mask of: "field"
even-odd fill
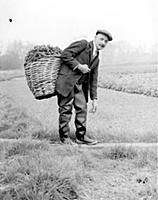
[[[157,191],[157,158],[156,153],[157,149],[154,145],[146,147],[134,145],[110,145],[100,148],[89,148],[77,146],[65,145],[51,145],[43,140],[18,139],[20,140],[0,140],[0,157],[1,161],[0,168],[0,199],[6,199],[10,200],[15,199],[25,199],[27,200],[32,199],[39,200],[43,199],[66,200],[76,199],[85,200],[131,200],[144,199],[157,200],[158,196]]]
[[[152,64],[148,63],[150,64],[134,64],[136,65],[128,64],[119,66],[102,66],[100,72],[99,82],[99,86],[103,88],[111,89],[124,92],[131,93],[141,94],[154,97],[158,97],[158,81],[157,83],[158,77],[157,71],[158,69],[158,64]]]
[[[12,79],[15,73],[3,75],[3,81],[0,82],[0,185],[0,199],[5,200],[69,200],[73,199],[86,200],[158,200],[157,159],[158,148],[157,145],[158,132],[157,119],[158,121],[157,112],[158,100],[154,97],[144,95],[132,94],[99,88],[98,92],[99,99],[97,114],[88,114],[88,135],[98,140],[99,144],[93,147],[87,147],[83,145],[63,145],[59,144],[58,131],[58,114],[57,110],[56,97],[42,101],[35,100],[29,90],[25,79],[20,75],[21,78]],[[131,72],[135,77],[138,75],[139,81],[149,73],[153,73],[153,70],[142,67],[139,72],[135,69],[131,67],[130,72],[125,72],[125,67],[122,66],[114,70],[101,68],[100,74],[107,73],[113,75],[113,80],[117,80],[117,73],[125,74],[127,78]],[[71,127],[71,137],[74,138],[74,132],[73,117]],[[91,104],[87,105],[90,109]]]
[[[24,71],[22,70],[3,70],[5,71],[0,71],[0,81],[4,81],[13,79],[14,78],[23,77],[24,75]]]
[[[129,63],[125,63],[127,64],[122,64],[115,66],[116,65],[107,66],[109,65],[100,66],[99,75],[99,81],[98,86],[102,88],[110,89],[123,92],[139,94],[155,97],[158,97],[158,81],[157,83],[158,77],[158,64],[156,63],[134,63],[136,64]],[[11,70],[9,71],[0,71],[0,81],[10,80],[11,79],[25,76],[23,70]]]

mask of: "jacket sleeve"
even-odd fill
[[[77,65],[80,64],[75,58],[78,54],[79,54],[87,47],[87,43],[89,43],[85,40],[79,40],[81,41],[77,41],[71,44],[67,48],[63,50],[61,55],[61,59],[63,62],[64,63],[73,70],[74,70]]]
[[[90,75],[90,96],[91,100],[97,99],[97,92],[98,78],[98,72],[99,60],[98,63],[96,67],[91,70]]]

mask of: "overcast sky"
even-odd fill
[[[137,46],[141,45],[150,47],[152,45],[157,42],[156,38],[158,34],[158,18],[156,15],[158,12],[157,8],[158,5],[157,0],[0,0],[0,41],[6,42],[14,40],[30,41],[39,44],[48,44],[57,45],[63,48],[72,41],[79,39],[83,39],[92,40],[97,29],[106,29],[112,34],[114,41],[123,40],[127,41],[131,44]],[[14,21],[9,22],[9,17]]]

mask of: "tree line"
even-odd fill
[[[129,63],[127,64],[142,63],[157,63],[158,48],[158,44],[153,45],[150,49],[147,50],[142,47],[137,47],[137,48],[132,46],[127,42],[123,41],[119,41],[117,42],[109,43],[107,47],[103,51],[101,54],[101,64],[104,65],[109,65],[124,64]],[[0,45],[0,70],[4,70],[21,69],[23,68],[25,57],[28,51],[32,49],[35,44],[29,42],[13,41],[7,45],[5,52],[2,52],[2,45]]]
[[[132,64],[147,63],[151,63],[153,64],[158,63],[158,56],[157,58],[158,52],[158,44],[156,44],[150,47],[151,48],[146,48],[142,46],[136,47],[132,46],[132,45],[125,41],[120,41],[116,42],[110,43],[108,45],[102,53],[101,57],[102,59],[102,64],[104,65],[108,65],[127,64]]]
[[[6,48],[5,52],[2,52],[2,46],[0,46],[0,70],[7,70],[18,69],[22,69],[24,64],[25,57],[28,51],[32,48],[33,48],[34,44],[33,44],[29,42],[23,43],[20,41],[14,41],[10,43],[9,43]]]

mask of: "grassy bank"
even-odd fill
[[[104,76],[102,73],[102,77],[100,77],[99,83],[99,87],[108,89],[112,89],[118,91],[130,93],[141,94],[154,97],[158,97],[157,78],[157,74],[155,73],[132,74],[128,73],[129,74],[119,73],[106,73]]]
[[[23,109],[18,107],[14,101],[6,95],[0,94],[0,138],[12,139],[25,138],[34,138],[39,137],[37,136],[45,131],[43,128],[41,123],[36,119],[28,115],[26,111]]]
[[[121,144],[89,147],[77,145],[72,145],[50,144],[51,135],[53,135],[53,142],[58,141],[57,135],[55,135],[46,130],[38,120],[32,117],[23,109],[18,107],[12,99],[5,95],[0,94],[0,99],[0,172],[0,200],[51,200],[101,200],[105,199],[110,200],[117,200],[150,199],[155,200],[158,198],[157,189],[157,146],[140,146]],[[96,133],[96,138],[101,136]]]
[[[105,199],[109,200],[116,199],[124,199],[128,200],[139,199],[157,199],[156,175],[157,165],[156,148],[143,148],[129,147],[118,145],[111,147],[105,147],[100,149],[91,148],[89,149],[78,146],[62,145],[51,145],[44,141],[27,140],[21,139],[20,140],[8,141],[1,143],[0,156],[0,199],[16,200],[29,199],[40,200],[42,199],[47,200],[51,199],[60,200],[69,200],[73,199],[88,200],[100,200]]]
[[[145,65],[133,64],[127,65],[129,64],[125,65],[121,65],[108,67],[101,66],[103,67],[100,69],[99,86],[99,87],[103,88],[112,89],[118,91],[130,93],[140,94],[154,97],[158,97],[158,87],[157,78],[158,80],[157,71],[157,64],[153,64],[152,66],[151,64]]]

